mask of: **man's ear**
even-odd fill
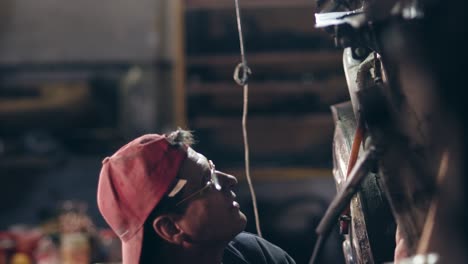
[[[179,228],[175,221],[174,217],[170,215],[160,215],[154,219],[153,224],[153,228],[158,235],[165,240],[170,243],[180,245],[184,242],[184,238],[185,236],[183,230]]]

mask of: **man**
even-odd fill
[[[193,142],[191,133],[180,129],[167,135],[145,135],[136,139],[124,146],[112,156],[104,159],[99,181],[97,198],[99,210],[109,225],[122,240],[123,264],[146,263],[202,263],[206,264],[253,263],[294,263],[291,257],[280,248],[254,235],[242,232],[246,224],[246,216],[240,211],[233,188],[238,182],[234,176],[215,170],[215,165],[203,155],[195,151],[190,147]]]

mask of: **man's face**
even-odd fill
[[[246,223],[246,216],[239,210],[239,205],[235,200],[235,195],[232,189],[237,183],[236,177],[219,171],[215,171],[222,187],[221,191],[216,190],[214,187],[206,188],[206,190],[185,201],[180,205],[187,207],[183,215],[177,222],[192,241],[202,243],[222,242],[231,240],[237,234],[244,230]],[[188,180],[182,194],[182,199],[196,192],[205,187],[210,178],[211,173],[209,161],[206,157],[190,148],[189,147],[187,159],[182,164],[178,177]]]

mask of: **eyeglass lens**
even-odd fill
[[[213,162],[210,160],[209,159],[210,170],[212,182],[213,182],[216,189],[216,190],[221,191],[222,187],[219,181],[219,179],[217,175],[215,170],[215,166]]]

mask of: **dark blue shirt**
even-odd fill
[[[223,259],[223,264],[250,264],[248,263],[257,264],[295,264],[295,261],[283,250],[277,246],[255,235],[244,232],[236,236],[225,249]]]

